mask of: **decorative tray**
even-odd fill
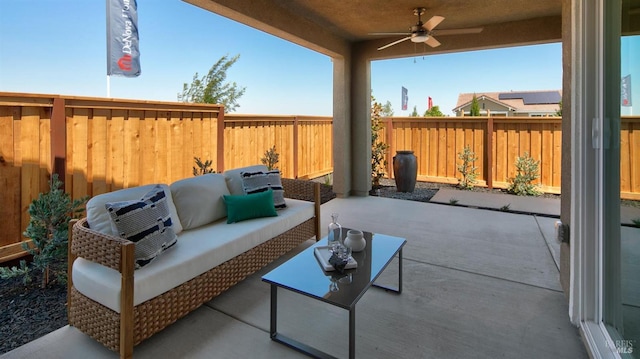
[[[326,246],[319,246],[314,249],[314,253],[316,258],[324,271],[333,271],[336,269],[329,262],[330,257],[331,259],[332,254],[329,250],[330,247]],[[349,257],[349,260],[344,269],[350,269],[357,268],[357,263],[353,257]]]

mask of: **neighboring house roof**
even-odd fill
[[[475,94],[479,101],[482,99],[491,101],[503,106],[506,108],[515,112],[526,112],[530,113],[539,112],[554,112],[558,110],[562,95],[560,90],[553,90],[551,91],[533,91],[487,92],[465,93],[460,93],[458,99],[456,107],[452,110],[457,113],[462,108],[470,105]]]

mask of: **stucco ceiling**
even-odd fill
[[[440,53],[556,42],[562,39],[562,6],[571,2],[567,0],[348,0],[182,0],[244,24],[331,56],[347,56],[355,47],[371,59],[376,59]],[[443,44],[435,49],[408,41],[381,51],[376,48],[404,37],[402,35],[380,36],[370,35],[377,32],[409,32],[410,27],[418,21],[412,10],[418,7],[425,7],[424,22],[436,14],[445,18],[436,30],[473,27],[483,27],[483,32],[476,34],[435,36]],[[623,7],[633,15],[623,22],[623,31],[627,32],[640,30],[639,0],[623,0]]]
[[[437,36],[443,46],[433,49],[420,44],[420,51],[434,53],[561,41],[562,0],[368,0],[183,0],[197,6],[331,56],[342,55],[354,45],[369,47],[374,50],[378,47],[402,37],[401,35],[375,36],[370,34],[377,32],[408,32],[410,27],[418,21],[412,10],[417,7],[425,7],[424,22],[434,15],[444,16],[445,20],[438,26],[437,30],[472,27],[484,27],[481,34]],[[417,45],[406,41],[401,44],[380,52],[372,51],[372,57],[394,57],[415,54]]]
[[[416,23],[417,18],[413,13],[413,9],[417,7],[423,7],[427,10],[422,20],[427,20],[435,14],[446,18],[437,28],[442,29],[472,27],[553,16],[559,17],[561,13],[561,0],[494,0],[490,1],[450,0],[431,0],[427,1],[405,0],[346,0],[283,0],[273,2],[298,16],[306,18],[351,41],[366,41],[372,38],[368,33],[381,32],[391,32],[408,31],[410,26]]]

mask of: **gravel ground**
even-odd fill
[[[490,189],[482,187],[477,187],[467,190],[460,189],[456,185],[439,183],[423,182],[417,181],[414,192],[410,193],[397,192],[394,180],[383,178],[380,182],[381,186],[378,193],[374,190],[369,193],[372,195],[377,195],[383,197],[402,199],[425,202],[429,202],[432,197],[436,194],[439,189],[443,188],[464,191],[506,194],[507,192],[502,189]],[[540,197],[551,198],[560,198],[561,195],[544,193]]]
[[[442,185],[434,183],[421,182],[417,182],[413,192],[398,192],[396,188],[395,181],[393,180],[382,178],[380,182],[381,187],[375,190],[370,191],[371,196],[372,195],[389,198],[409,200],[424,202],[429,202],[432,197],[436,194],[439,188],[445,187],[451,187],[448,185]]]

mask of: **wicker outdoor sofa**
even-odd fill
[[[225,176],[224,182],[229,190],[230,197],[216,199],[218,207],[227,203],[227,209],[231,210],[227,198],[237,198],[233,194],[246,189],[239,186],[238,179],[241,174],[266,170],[261,166],[253,166],[218,174],[178,181],[170,186],[162,187],[175,204],[173,224],[182,229],[173,245],[140,269],[136,243],[109,233],[108,223],[95,224],[104,213],[96,214],[107,200],[115,198],[118,202],[128,195],[134,200],[147,190],[147,186],[113,192],[92,198],[93,204],[87,206],[87,218],[73,221],[69,237],[68,323],[90,336],[108,348],[119,353],[121,358],[133,357],[133,347],[225,291],[279,257],[313,237],[320,238],[320,185],[316,182],[281,178],[281,182],[286,200],[286,208],[278,210],[277,216],[251,219],[229,224],[226,218],[218,218],[210,223],[201,224],[206,210],[184,207],[192,202],[205,203],[207,196],[200,194],[206,181],[218,181],[216,193],[220,192],[220,176]],[[168,284],[167,276],[179,281],[177,285]],[[200,269],[191,268],[199,261]],[[169,285],[168,291],[160,287]],[[251,248],[244,250],[247,242]],[[139,298],[146,295],[152,298]],[[186,259],[184,266],[180,261]]]

